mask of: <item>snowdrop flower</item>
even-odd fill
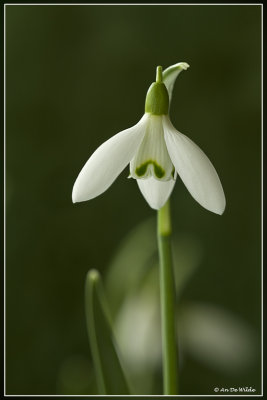
[[[74,203],[89,200],[101,194],[106,191],[126,166],[130,163],[130,177],[135,179],[145,199],[153,209],[160,209],[168,199],[174,187],[177,175],[178,174],[195,200],[206,209],[218,214],[222,214],[225,208],[225,198],[222,186],[216,171],[210,161],[200,148],[186,136],[175,129],[169,118],[169,105],[175,80],[179,73],[190,66],[186,63],[179,63],[167,68],[162,74],[162,68],[158,66],[156,81],[150,87],[146,96],[145,113],[136,125],[117,134],[102,144],[92,155],[82,169],[73,187],[72,199]]]

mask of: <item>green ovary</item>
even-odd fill
[[[141,177],[145,175],[148,165],[151,164],[154,166],[154,172],[157,178],[161,178],[164,177],[165,173],[165,170],[153,160],[148,160],[140,166],[136,168],[135,172],[137,175],[137,176]]]

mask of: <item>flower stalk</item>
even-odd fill
[[[162,72],[162,66],[158,66],[156,72],[156,83],[162,83],[163,79]]]
[[[161,309],[162,343],[163,365],[163,385],[164,395],[178,395],[178,352],[176,336],[175,306],[176,302],[175,288],[171,244],[171,228],[170,205],[170,200],[168,200],[162,208],[158,210],[158,224],[157,228],[160,268],[160,295]]]

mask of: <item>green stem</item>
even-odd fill
[[[176,339],[175,305],[176,302],[174,277],[172,261],[171,242],[171,228],[170,205],[169,200],[158,212],[158,243],[160,263],[160,288],[161,310],[162,332],[163,371],[163,379],[164,395],[178,395],[178,353]]]
[[[157,68],[156,75],[156,82],[158,83],[162,83],[162,78],[163,80],[162,73],[162,66],[158,66]]]

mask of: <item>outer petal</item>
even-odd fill
[[[108,189],[108,188],[127,165],[134,156],[144,136],[147,117],[145,114],[140,121],[136,125],[117,134],[102,144],[92,155],[82,169],[76,180],[73,188],[72,197],[73,203],[89,200],[99,195]]]
[[[160,209],[164,205],[168,199],[173,189],[175,182],[174,178],[168,181],[160,181],[152,177],[144,179],[137,179],[138,185],[144,197],[150,206],[152,208],[156,210]]]
[[[222,214],[225,208],[226,201],[221,183],[216,171],[210,161],[201,149],[192,141],[186,136],[178,132],[171,123],[168,117],[164,117],[164,134],[167,147],[169,154],[177,172],[179,174],[185,185],[195,200],[201,204],[205,208],[217,214]]]

